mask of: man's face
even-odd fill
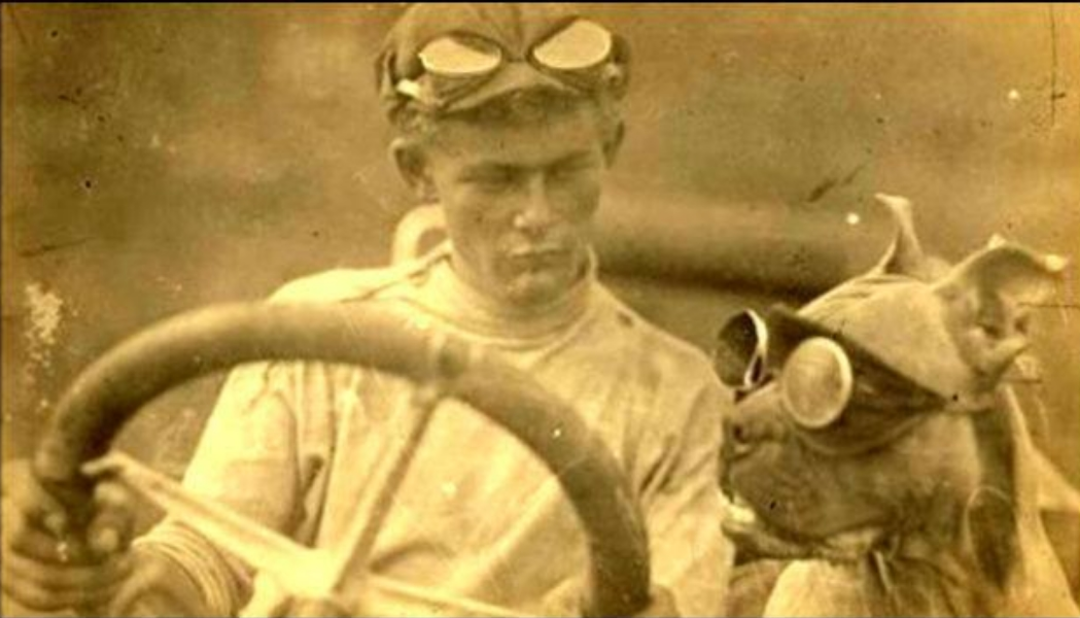
[[[483,124],[452,120],[443,122],[424,156],[426,175],[445,210],[448,232],[454,247],[453,264],[461,276],[480,291],[496,299],[523,307],[537,306],[557,299],[581,277],[587,265],[590,226],[598,205],[606,160],[595,111],[584,103],[558,113],[524,121]]]

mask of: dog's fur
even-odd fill
[[[794,314],[779,312],[769,315],[769,355],[777,360],[771,377],[776,378],[785,356],[808,336],[827,336],[841,344],[855,365],[856,393],[838,422],[823,429],[806,429],[795,424],[785,409],[776,379],[766,380],[742,397],[726,424],[722,487],[733,500],[750,506],[756,520],[726,518],[725,529],[747,554],[799,559],[780,578],[766,612],[803,615],[1076,615],[1077,609],[1039,521],[1026,462],[1033,448],[1003,376],[1026,346],[1029,307],[1045,298],[1066,262],[998,239],[954,267],[924,256],[915,236],[907,200],[881,195],[898,222],[898,238],[885,258],[870,272],[829,291]],[[730,375],[731,350],[746,350],[745,341],[736,346],[718,341],[717,373]]]

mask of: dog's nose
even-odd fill
[[[729,460],[744,456],[765,442],[782,440],[785,433],[783,423],[761,410],[756,410],[750,413],[739,411],[727,418],[723,422],[724,441],[722,447],[722,456]]]
[[[724,434],[724,441],[722,447],[723,457],[728,460],[743,456],[749,453],[753,448],[752,433],[746,421],[742,419],[725,419],[723,424]]]

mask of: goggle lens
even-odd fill
[[[565,71],[583,70],[597,66],[609,59],[613,49],[613,38],[610,32],[596,23],[586,20],[577,20],[532,49],[532,57],[540,64],[551,69]]]
[[[502,51],[497,45],[478,39],[457,36],[439,38],[427,44],[418,55],[425,72],[448,77],[467,77],[490,73],[499,67],[502,61]]]
[[[852,395],[854,379],[852,366],[849,358],[841,346],[830,339],[823,337],[814,337],[803,342],[790,355],[784,365],[780,379],[780,388],[782,400],[787,411],[798,424],[808,429],[821,429],[834,423],[840,418]]]
[[[766,376],[766,354],[768,347],[768,330],[764,321],[755,311],[747,310],[731,318],[718,333],[713,358],[714,371],[723,383],[741,393],[750,392],[761,384]]]

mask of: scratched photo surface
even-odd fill
[[[624,102],[627,138],[605,185],[596,238],[601,277],[626,303],[666,330],[708,352],[722,320],[739,309],[801,303],[872,266],[891,240],[893,222],[872,196],[881,191],[910,198],[923,247],[951,262],[975,252],[994,234],[1071,260],[1050,301],[1033,307],[1032,365],[1020,393],[1033,442],[1053,465],[1042,517],[1076,596],[1080,591],[1080,124],[1080,8],[1074,5],[622,5],[586,6],[586,11],[628,39],[633,50],[630,91]],[[395,226],[418,202],[401,180],[386,151],[391,135],[375,94],[374,57],[403,5],[37,5],[3,4],[2,299],[3,462],[31,457],[56,400],[81,369],[127,335],[176,313],[214,303],[262,299],[289,280],[334,267],[366,268],[389,264]],[[224,377],[216,374],[176,388],[150,403],[122,433],[115,446],[177,479],[182,473]],[[758,614],[774,572],[746,574],[747,600],[732,613]],[[138,525],[145,530],[161,513],[146,507]],[[2,615],[28,615],[5,596]]]

